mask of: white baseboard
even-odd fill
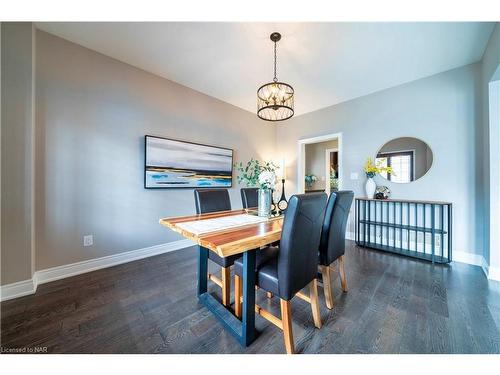
[[[486,262],[485,261],[484,257],[481,255],[466,252],[462,251],[456,251],[456,250],[452,252],[452,257],[454,262],[466,263],[472,265],[483,267]]]
[[[481,267],[488,279],[493,280],[500,281],[500,268],[492,267],[489,266],[486,260],[482,255],[474,254],[469,253],[461,251],[453,251],[453,261],[463,263],[474,265]]]
[[[500,268],[498,267],[489,267],[487,277],[488,275],[488,279],[499,281],[500,281]]]
[[[24,296],[32,294],[36,292],[36,286],[33,279],[29,279],[22,281],[18,282],[1,286],[0,291],[0,301],[4,301]]]
[[[462,251],[453,251],[452,256],[453,258],[453,262],[457,262],[462,263],[473,265],[481,267],[484,273],[488,279],[493,280],[500,281],[500,268],[489,267],[485,258],[481,255],[466,252]],[[346,232],[346,239],[351,240],[355,240],[354,233],[350,232]]]
[[[188,247],[195,245],[192,241],[186,239],[135,250],[80,262],[50,268],[43,270],[36,271],[32,279],[2,286],[0,290],[0,300],[3,301],[35,293],[37,286],[41,284],[73,276],[141,259],[173,251]]]
[[[51,268],[35,272],[34,278],[37,285],[84,273],[125,263],[177,250],[194,245],[193,241],[187,240],[181,240],[149,247],[108,256],[75,263]]]

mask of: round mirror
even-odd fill
[[[391,168],[392,172],[384,172],[379,175],[392,182],[399,183],[408,183],[416,180],[425,175],[431,167],[433,160],[433,153],[429,146],[424,142],[416,138],[408,137],[402,137],[391,140],[381,147],[376,156],[376,164],[382,166]]]

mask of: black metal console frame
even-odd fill
[[[452,202],[420,201],[387,199],[383,200],[363,198],[355,198],[355,240],[357,245],[426,260],[435,263],[448,263],[452,261]]]

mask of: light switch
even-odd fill
[[[350,179],[353,180],[358,180],[358,173],[356,172],[351,172],[350,175]]]

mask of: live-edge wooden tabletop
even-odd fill
[[[197,235],[178,226],[179,223],[196,221],[236,215],[247,214],[248,210],[242,209],[240,210],[224,211],[213,213],[160,219],[160,224],[205,247],[213,251],[222,257],[239,254],[249,250],[261,247],[279,240],[281,236],[283,221],[283,216],[273,217],[264,222],[245,225]]]

